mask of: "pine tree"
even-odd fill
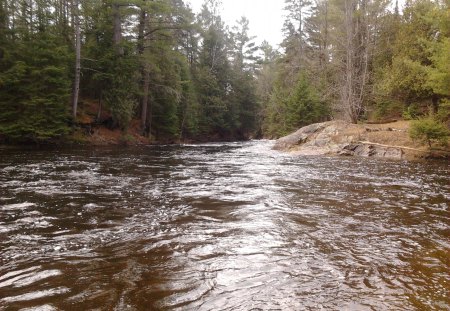
[[[254,53],[259,49],[254,42],[255,37],[249,36],[249,21],[244,16],[237,22],[237,26],[233,27],[233,32],[231,33],[232,41],[233,58],[232,75],[232,94],[234,107],[233,112],[235,120],[235,127],[240,136],[249,136],[255,130],[259,106],[256,91],[255,71],[258,59]]]
[[[416,102],[427,101],[432,103],[437,112],[439,99],[450,95],[449,55],[448,50],[450,46],[448,14],[446,9],[433,1],[424,0],[408,1],[403,13],[402,19],[398,28],[398,32],[394,42],[391,58],[386,60],[385,64],[382,68],[377,82],[378,92],[386,94],[395,100],[399,100],[408,104]]]
[[[221,19],[217,14],[220,2],[215,0],[204,3],[201,14],[200,13],[202,30],[202,44],[199,54],[199,64],[195,71],[195,79],[200,109],[199,129],[205,135],[209,135],[217,133],[223,136],[231,135],[230,133],[235,126],[235,116],[231,109],[232,103],[229,96],[231,85],[231,67],[228,58],[229,53],[228,40],[228,36],[225,30],[225,26]]]
[[[15,47],[2,55],[1,63],[0,82],[0,132],[10,142],[25,141],[43,141],[60,137],[68,133],[68,100],[70,92],[70,80],[67,65],[70,59],[70,54],[68,48],[58,35],[58,31],[50,21],[51,9],[47,4],[38,0],[35,4],[36,13],[31,13],[25,3],[21,3],[22,12],[17,21],[18,27],[3,29],[1,35],[6,47]],[[4,36],[4,32],[9,32],[10,36]]]

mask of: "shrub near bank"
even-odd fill
[[[421,141],[427,143],[430,149],[432,146],[432,144],[436,143],[440,145],[447,145],[450,136],[450,132],[444,123],[441,122],[430,116],[428,117],[419,119],[412,122],[409,134],[412,139],[417,141]]]

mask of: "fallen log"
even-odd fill
[[[388,148],[394,148],[410,150],[424,152],[428,152],[428,150],[414,148],[402,146],[388,145],[376,143],[368,141],[358,141],[358,143],[363,144],[369,145],[373,145]]]

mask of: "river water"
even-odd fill
[[[74,150],[30,150],[0,149],[0,310],[344,310],[450,310],[450,164],[446,162],[417,163],[356,158],[322,157],[295,157],[270,150],[273,141],[175,146],[116,148],[78,148]]]

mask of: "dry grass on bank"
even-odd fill
[[[79,129],[73,134],[73,139],[78,142],[93,145],[141,145],[150,144],[150,140],[141,135],[140,120],[133,120],[126,132],[119,129],[113,129],[109,128],[105,125],[96,123],[99,106],[98,102],[84,99],[80,104],[77,119],[77,124],[79,125]],[[111,114],[106,109],[102,109],[100,116],[100,121],[111,119]]]
[[[380,124],[362,124],[350,126],[339,135],[347,136],[352,135],[357,138],[358,141],[382,145],[385,146],[400,147],[404,150],[406,158],[411,159],[430,157],[448,157],[450,154],[450,149],[448,148],[438,149],[430,151],[427,145],[421,142],[412,140],[408,133],[412,122],[410,121],[402,120],[393,122]]]

